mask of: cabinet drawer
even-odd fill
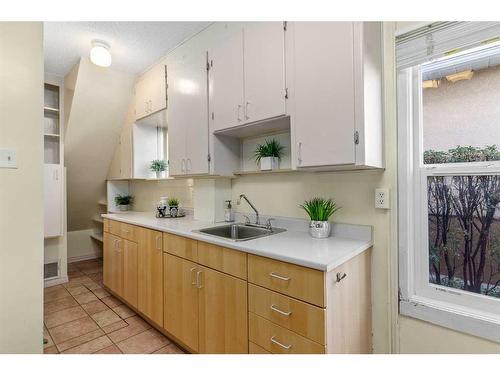
[[[120,232],[118,235],[123,238],[133,242],[138,242],[138,237],[139,227],[129,224],[121,222],[119,226]]]
[[[247,254],[242,252],[199,241],[198,242],[198,263],[206,266],[242,279],[247,279]]]
[[[120,222],[108,219],[104,219],[104,231],[112,234],[118,236],[120,236]]]
[[[301,336],[291,331],[281,327],[269,321],[250,312],[249,315],[249,340],[255,343],[264,349],[272,353],[287,354],[320,354],[325,353],[325,347]]]
[[[268,351],[264,349],[256,344],[252,342],[249,342],[249,354],[273,354]]]
[[[313,304],[322,307],[326,307],[324,290],[325,286],[325,277],[323,272],[287,263],[249,254],[248,257],[248,281],[258,285]]]
[[[166,233],[163,233],[163,251],[182,258],[190,260],[196,262],[198,261],[198,245],[197,241],[180,236],[175,235]]]
[[[320,344],[325,345],[325,310],[309,304],[257,286],[249,284],[249,311],[267,319],[268,320],[292,331],[308,338]]]

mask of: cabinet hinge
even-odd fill
[[[285,99],[288,99],[289,98],[288,93],[288,88],[285,88]]]
[[[287,29],[287,21],[284,21],[283,24],[283,28],[285,32]]]
[[[210,162],[211,162],[211,156],[210,152],[207,156],[207,161]]]
[[[214,120],[214,112],[212,112],[211,115],[211,119]]]
[[[359,133],[360,132],[356,131],[354,133],[354,142],[356,145],[359,144]]]

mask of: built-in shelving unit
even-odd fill
[[[45,82],[44,89],[44,164],[59,164],[61,163],[60,116],[60,90],[59,86],[53,85]]]
[[[90,235],[91,238],[97,241],[102,243],[103,241],[103,234],[101,233],[94,233]]]

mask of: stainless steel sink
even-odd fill
[[[241,223],[236,223],[234,224],[225,225],[196,230],[195,232],[201,233],[234,241],[245,241],[279,233],[286,231],[286,229],[278,228],[267,229],[266,227],[254,225]]]

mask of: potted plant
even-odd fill
[[[163,173],[167,168],[167,162],[164,160],[154,160],[151,162],[150,169],[150,170],[156,173],[156,178],[162,178]]]
[[[314,238],[326,238],[330,236],[331,230],[331,225],[328,219],[339,209],[333,199],[328,199],[317,197],[305,201],[301,206],[307,213],[310,218],[309,233]]]
[[[255,151],[254,156],[255,160],[260,166],[260,170],[268,170],[279,169],[279,163],[283,154],[285,147],[279,143],[279,141],[274,138],[270,140],[266,139],[264,144],[258,144]]]
[[[120,211],[126,211],[128,210],[130,205],[132,205],[133,201],[133,196],[127,195],[117,195],[114,199],[116,205]]]
[[[168,203],[170,215],[172,217],[177,217],[177,216],[179,212],[179,200],[176,198],[169,198],[167,203]]]

